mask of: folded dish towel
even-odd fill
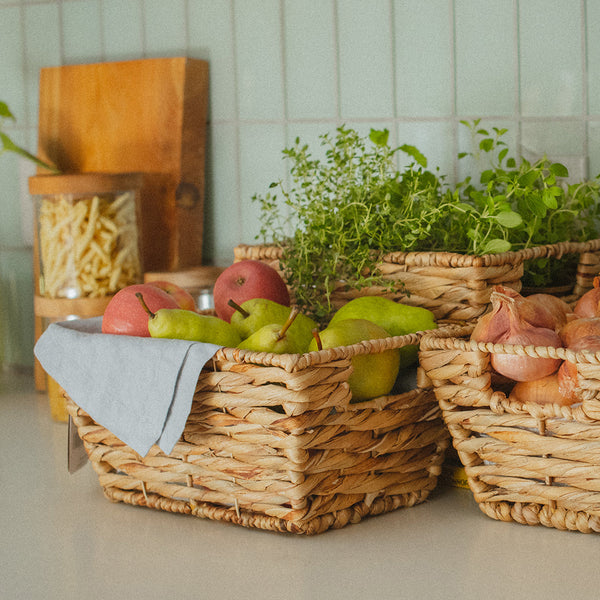
[[[101,333],[101,317],[52,323],[40,337],[34,348],[35,355],[46,372],[62,386],[72,400],[96,421],[141,455],[145,456],[154,443],[164,452],[169,454],[182,434],[190,410],[199,372],[221,346],[181,340],[158,339],[105,334]]]

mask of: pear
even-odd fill
[[[277,324],[282,325],[286,322],[291,312],[291,308],[268,299],[260,298],[256,298],[245,301],[240,306],[231,299],[229,303],[235,310],[231,318],[231,322],[238,330],[242,339],[245,339],[265,325]],[[318,325],[315,321],[299,312],[290,326],[290,335],[304,339],[307,347],[312,338],[312,330]]]
[[[292,326],[299,315],[297,307],[293,307],[290,312],[287,319],[283,325],[275,323],[265,325],[253,333],[247,338],[237,345],[238,348],[260,352],[266,352],[279,354],[290,353],[304,353],[309,343],[305,336],[299,330],[294,331]]]
[[[352,357],[351,362],[353,369],[348,381],[352,395],[352,402],[358,402],[389,394],[393,388],[400,369],[400,354],[399,349],[392,349],[379,353],[359,354]],[[390,337],[388,332],[377,324],[365,319],[347,319],[328,325],[321,333],[316,332],[307,350],[311,351],[355,344],[365,340]]]
[[[236,328],[229,323],[212,315],[203,315],[187,309],[170,309],[162,308],[153,313],[144,302],[142,293],[137,293],[138,298],[149,315],[148,328],[151,337],[158,338],[178,339],[208,343],[228,347],[235,347],[240,343],[241,339]]]
[[[433,312],[425,308],[406,305],[381,296],[364,296],[352,299],[336,311],[329,324],[330,326],[346,319],[366,319],[377,324],[393,336],[398,336],[438,328]],[[401,359],[401,369],[417,362],[418,348],[415,344],[400,349]]]

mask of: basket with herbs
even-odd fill
[[[235,247],[235,260],[258,259],[277,267],[287,282],[297,304],[322,322],[345,301],[358,295],[382,295],[431,310],[439,320],[472,321],[487,310],[492,287],[498,283],[520,290],[553,287],[558,295],[574,300],[591,288],[594,275],[600,270],[599,179],[567,183],[568,168],[545,157],[535,161],[511,158],[504,139],[507,129],[483,129],[478,121],[462,122],[472,132],[474,151],[460,154],[459,158],[470,157],[478,166],[478,177],[468,176],[453,186],[440,171],[427,169],[427,158],[412,145],[389,146],[389,132],[372,130],[367,139],[348,127],[338,127],[335,137],[325,133],[320,139],[325,152],[324,160],[313,157],[308,146],[297,139],[293,146],[284,150],[284,157],[291,162],[289,187],[282,181],[272,183],[268,192],[252,199],[260,205],[260,244]],[[401,153],[409,164],[400,170],[396,163]]]

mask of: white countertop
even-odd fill
[[[587,600],[600,597],[600,537],[596,534],[584,534],[494,521],[481,513],[468,490],[442,486],[424,504],[403,509],[312,537],[268,532],[106,501],[90,464],[71,476],[66,469],[67,425],[51,421],[46,395],[35,393],[30,375],[4,373],[0,386],[0,487],[0,530],[3,540],[0,552],[0,598],[13,600],[128,599],[309,600],[332,599],[489,600],[514,598]]]

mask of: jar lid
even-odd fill
[[[29,177],[29,192],[34,195],[75,193],[73,194],[93,194],[132,190],[138,190],[143,184],[143,173],[90,173],[58,174],[37,175]]]

